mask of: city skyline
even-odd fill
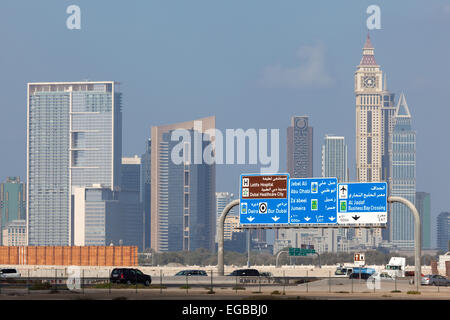
[[[6,92],[4,111],[9,113],[0,125],[2,143],[7,144],[11,151],[2,159],[0,173],[1,179],[13,175],[26,179],[23,155],[25,144],[23,129],[23,83],[33,80],[56,80],[93,78],[120,80],[127,96],[124,138],[124,155],[140,154],[151,126],[167,123],[171,116],[174,121],[184,121],[215,113],[220,127],[227,127],[232,122],[233,127],[280,128],[280,142],[284,140],[285,119],[296,114],[307,114],[315,131],[314,146],[314,176],[320,176],[320,150],[318,141],[327,133],[345,136],[348,142],[354,141],[351,88],[352,84],[351,72],[359,58],[361,45],[366,33],[364,24],[366,3],[349,7],[348,14],[336,4],[330,5],[341,19],[350,18],[349,26],[342,25],[343,33],[338,35],[315,24],[304,15],[305,8],[291,3],[287,7],[298,10],[285,16],[286,23],[272,31],[265,27],[264,32],[243,28],[243,34],[256,36],[253,49],[240,36],[233,42],[226,40],[222,46],[218,41],[204,55],[194,49],[190,54],[179,50],[170,51],[170,60],[180,58],[182,62],[156,67],[152,59],[145,65],[142,53],[135,53],[136,61],[142,61],[142,65],[127,72],[120,65],[112,72],[103,61],[96,67],[85,58],[79,60],[86,63],[86,68],[77,63],[61,68],[68,61],[55,46],[48,54],[38,49],[36,53],[41,57],[41,65],[30,67],[27,71],[14,74],[9,82],[1,82]],[[439,1],[426,5],[382,4],[383,29],[371,31],[371,39],[378,52],[377,61],[388,71],[390,87],[397,93],[404,89],[411,105],[418,106],[414,126],[418,132],[417,143],[420,150],[417,155],[418,189],[430,192],[433,198],[432,209],[433,224],[438,213],[447,210],[445,199],[449,189],[444,150],[432,148],[433,137],[445,136],[445,117],[439,116],[447,100],[443,84],[447,81],[445,77],[429,72],[419,63],[420,59],[444,60],[448,47],[443,42],[427,40],[427,35],[438,27],[446,26],[445,11]],[[206,87],[211,90],[199,90],[205,82],[199,77],[194,77],[188,90],[181,86],[196,67],[200,68],[201,75],[208,79],[212,76],[199,64],[205,56],[226,59],[231,63],[239,62],[230,50],[221,55],[218,49],[243,50],[246,63],[250,61],[249,55],[258,57],[249,68],[237,73],[232,66],[229,70],[219,69],[220,79]],[[316,57],[326,68],[318,71],[325,81],[317,81],[307,88],[301,82],[294,90],[279,85],[282,81],[273,81],[278,75],[273,71],[299,64],[294,55],[298,48],[302,66],[307,64],[307,57]],[[52,30],[52,34],[61,35],[62,43],[73,41],[73,46],[92,41],[108,25],[106,20],[87,20],[79,34],[70,33],[61,22],[61,31],[52,25],[58,21],[50,19],[42,24],[43,31]],[[238,172],[257,172],[257,166],[236,166],[217,166],[218,175],[217,189],[236,192]],[[311,36],[301,32],[302,28],[289,28],[296,20],[319,28]],[[112,14],[139,15],[139,5],[134,4],[128,8],[114,7]],[[182,21],[162,33],[153,33],[161,46],[161,36],[174,32],[186,20],[180,15],[176,16]],[[350,178],[355,179],[354,144],[349,143]],[[36,11],[50,16],[61,8],[42,5],[43,9],[36,5]],[[81,7],[93,17],[98,13],[100,5],[86,4]],[[18,37],[27,30],[29,14],[17,15],[25,27],[16,31]],[[221,36],[229,33],[211,18],[205,18]],[[211,34],[205,31],[200,37],[188,32],[188,40],[198,41],[210,38]],[[139,80],[149,75],[155,92],[149,91]],[[140,30],[139,18],[123,30]],[[5,59],[18,69],[16,60],[11,58],[10,53],[2,53]],[[340,22],[328,13],[324,13],[328,19],[328,26]],[[21,7],[8,3],[3,11],[12,10],[18,12]],[[287,31],[289,36],[284,41],[275,39],[278,34]],[[163,44],[152,57],[155,61],[167,46]],[[397,10],[404,11],[410,18],[403,20],[396,15]],[[7,36],[12,52],[18,52],[18,46]],[[413,25],[409,19],[418,18],[429,23]],[[161,5],[157,9],[178,12],[174,7]],[[160,27],[161,21],[151,12],[153,24]],[[276,65],[278,60],[281,68],[265,72],[266,67]],[[245,19],[237,13],[237,27],[242,26]],[[104,51],[96,50],[86,58],[96,58]],[[261,34],[267,34],[267,47],[262,46]],[[281,148],[280,171],[284,171],[283,152]],[[233,122],[229,114],[244,114]],[[214,66],[217,60],[210,58],[207,62],[208,67]],[[191,65],[182,65],[190,57],[195,58]],[[310,5],[307,9],[316,13],[318,6]],[[260,49],[276,47],[277,43],[280,49],[272,49],[266,53]],[[257,87],[259,76],[263,78],[264,86]],[[408,69],[414,61],[416,68],[412,74]],[[182,42],[173,46],[180,49],[188,43]],[[125,46],[137,38],[124,39]],[[261,20],[255,17],[255,26],[260,26]],[[429,88],[435,89],[429,102]],[[8,16],[1,23],[12,23]],[[420,48],[425,44],[430,45],[426,51]],[[165,78],[164,67],[171,71]],[[196,25],[188,31],[200,31]],[[243,79],[231,85],[231,79]],[[77,57],[73,53],[63,52],[70,57]],[[267,3],[261,3],[262,8],[268,10]],[[173,88],[177,89],[179,99],[173,93]],[[263,9],[262,19],[269,14]],[[146,54],[150,48],[142,45]],[[23,59],[27,67],[31,60]],[[6,73],[12,67],[4,65]],[[279,107],[281,111],[273,112],[274,107]],[[232,98],[224,98],[230,91]],[[48,68],[53,62],[56,68]],[[245,105],[250,111],[244,113]],[[342,114],[350,115],[347,120]],[[224,6],[225,13],[230,8]],[[151,28],[143,28],[143,33]],[[244,11],[250,8],[244,5]],[[293,37],[300,34],[300,39]]]

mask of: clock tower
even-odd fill
[[[383,75],[379,65],[375,62],[374,50],[368,34],[363,50],[362,58],[356,70],[355,75],[356,117],[356,148],[357,180],[361,182],[371,182],[382,181],[383,177],[382,163],[383,147],[383,114],[382,110],[383,106]]]

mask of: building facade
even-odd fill
[[[404,94],[401,94],[397,106],[394,118],[394,129],[391,138],[391,161],[390,194],[393,196],[398,196],[406,199],[415,205],[416,189],[416,133],[412,130],[411,123],[411,114],[406,101]],[[414,219],[408,208],[402,204],[398,203],[394,203],[389,216],[390,242],[394,245],[400,248],[414,248]]]
[[[141,200],[141,158],[137,156],[132,157],[122,157],[121,186],[119,196],[119,200],[122,213],[123,245],[130,246],[137,246],[140,251],[143,249],[144,239],[144,215]]]
[[[354,78],[354,88],[356,107],[356,156],[357,182],[373,182],[388,181],[390,174],[390,167],[389,138],[392,134],[394,122],[393,117],[395,111],[394,100],[395,96],[388,91],[386,75],[382,71],[380,67],[376,62],[374,55],[374,48],[368,34],[366,41],[362,51],[362,57],[360,63],[357,67]],[[367,246],[376,246],[383,239],[388,238],[390,232],[384,232],[381,230],[375,230],[355,229],[355,236],[360,238],[363,243]]]
[[[20,177],[8,177],[5,182],[0,184],[0,231],[7,226],[9,222],[19,220],[26,220],[26,185],[20,181]],[[0,237],[2,239],[4,237]]]
[[[421,218],[422,234],[421,233],[422,241],[422,249],[432,249],[431,240],[431,197],[430,193],[424,192],[416,192],[416,197],[415,199],[416,203],[416,207],[419,212]]]
[[[171,251],[193,251],[199,248],[205,248],[214,252],[214,244],[216,221],[215,192],[215,163],[209,164],[203,162],[202,155],[208,150],[214,153],[214,138],[208,132],[215,129],[215,116],[197,120],[164,126],[152,127],[151,164],[151,248],[158,252]],[[178,136],[174,138],[173,134],[182,133],[182,137]],[[180,156],[183,160],[178,162]],[[178,161],[173,161],[175,156]]]
[[[287,170],[291,178],[308,178],[313,177],[313,128],[309,124],[309,116],[293,116],[291,119],[291,124],[287,129]],[[297,230],[293,229],[289,229],[285,230],[276,230],[275,232],[274,253],[286,247],[298,247],[301,242],[302,235],[311,233],[315,234],[317,232],[312,229]]]
[[[322,177],[336,177],[339,183],[348,182],[347,145],[343,136],[326,135],[322,147]],[[345,245],[349,234],[348,229],[329,229],[325,230],[321,230],[317,238],[316,247],[321,248],[320,252],[337,252],[342,249],[346,251],[349,246]]]
[[[449,245],[450,237],[450,212],[443,212],[438,215],[436,223],[437,233],[437,249],[447,252],[450,251]]]
[[[146,143],[146,149],[145,153],[141,157],[141,199],[144,217],[144,223],[143,221],[144,229],[144,240],[143,249],[151,248],[151,139],[148,139]]]
[[[27,239],[26,224],[26,220],[15,220],[8,222],[2,231],[2,246],[22,246],[26,245]]]
[[[225,207],[232,201],[236,199],[233,193],[225,192],[216,192],[216,231],[215,242],[218,243],[218,239],[217,235],[218,225],[219,219]],[[224,239],[231,240],[233,231],[236,225],[235,222],[235,217],[238,216],[234,206],[229,212],[225,220],[224,225]]]
[[[345,137],[341,136],[326,135],[322,147],[322,177],[333,177],[337,178],[339,183],[344,182],[348,182],[348,176],[347,153],[347,145],[345,142]]]
[[[123,239],[122,213],[118,198],[118,192],[115,192],[108,188],[104,188],[99,185],[94,185],[90,187],[78,187],[73,189],[74,197],[74,246],[106,246],[111,244],[116,245],[123,245]]]
[[[28,83],[27,114],[27,218],[28,244],[51,246],[73,244],[73,217],[72,196],[75,188],[99,184],[104,188],[115,190],[120,186],[120,175],[122,144],[122,128],[121,95],[115,82],[84,82]]]
[[[309,119],[307,116],[295,116],[291,118],[291,125],[287,129],[287,170],[291,178],[300,178],[313,177],[313,128],[308,125]]]

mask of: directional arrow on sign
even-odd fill
[[[329,218],[331,221],[335,220],[335,217],[329,217]]]
[[[355,220],[355,221],[359,219],[361,217],[356,215],[351,217]]]
[[[256,218],[252,217],[248,217],[247,220],[249,220],[251,222]]]
[[[274,217],[271,218],[275,221],[275,222],[281,218],[276,216]]]
[[[303,218],[307,221],[308,221],[312,218],[308,217]]]

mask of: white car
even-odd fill
[[[369,278],[380,280],[395,280],[395,277],[393,277],[387,273],[385,272],[380,272],[382,273],[377,272],[370,276],[372,277]]]
[[[21,277],[21,274],[15,269],[9,268],[11,269],[0,269],[0,278],[6,279],[7,278],[17,278]]]

